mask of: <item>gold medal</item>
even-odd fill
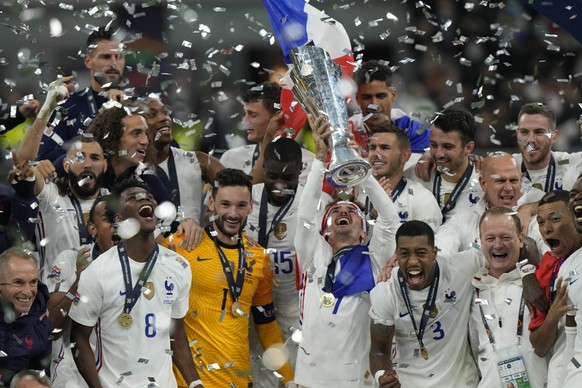
[[[243,312],[242,306],[238,301],[234,301],[232,305],[232,312],[235,317],[238,316],[243,316],[244,314],[244,310]]]
[[[328,308],[333,306],[335,302],[335,296],[331,293],[325,293],[321,296],[320,301],[322,305],[322,306]]]
[[[427,351],[426,347],[422,346],[420,349],[420,352],[422,356],[425,360],[428,360],[429,356],[428,349]]]
[[[123,328],[126,329],[128,329],[131,325],[133,321],[133,319],[131,315],[127,313],[124,312],[120,314],[117,320],[119,325]]]
[[[429,315],[430,318],[433,319],[437,317],[438,313],[438,309],[435,304]],[[425,304],[423,304],[423,309],[425,308]]]

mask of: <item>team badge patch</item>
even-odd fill
[[[153,282],[146,282],[142,289],[143,293],[143,295],[146,299],[150,300],[153,298],[155,294],[155,290]]]
[[[275,226],[273,233],[274,235],[277,239],[282,240],[287,236],[287,227],[286,223],[283,223],[281,222]]]

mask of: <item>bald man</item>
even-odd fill
[[[444,256],[473,247],[477,249],[480,245],[478,222],[480,218],[486,209],[496,206],[502,206],[516,210],[517,206],[527,203],[536,202],[543,197],[544,192],[530,186],[522,195],[522,174],[516,161],[509,153],[495,152],[486,157],[482,163],[479,183],[485,194],[474,207],[466,209],[456,214],[445,224],[441,226],[436,236],[436,244]],[[529,227],[527,235],[535,241],[538,249],[542,254],[548,250],[540,235],[536,223],[532,222]]]

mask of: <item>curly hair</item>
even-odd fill
[[[116,155],[120,149],[121,140],[125,129],[125,118],[132,115],[138,114],[145,118],[142,111],[134,101],[123,101],[121,106],[117,105],[101,110],[95,117],[89,126],[87,132],[92,134],[103,149],[106,158]]]

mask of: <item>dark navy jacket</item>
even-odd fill
[[[4,385],[9,386],[10,382],[15,374],[25,369],[48,370],[51,356],[51,343],[49,339],[52,329],[49,319],[46,315],[39,320],[47,311],[48,301],[48,290],[47,286],[39,282],[37,295],[28,314],[20,317],[12,322],[5,322],[11,319],[6,313],[5,306],[0,303],[0,339],[0,349],[8,355],[0,358],[0,386]]]
[[[59,105],[49,120],[49,125],[53,131],[49,137],[45,133],[42,138],[37,160],[42,160],[47,159],[54,163],[60,156],[65,154],[64,143],[80,134],[85,132],[91,120],[97,113],[103,104],[107,101],[106,97],[99,95],[100,94],[89,87],[78,92],[71,94],[63,104]]]

